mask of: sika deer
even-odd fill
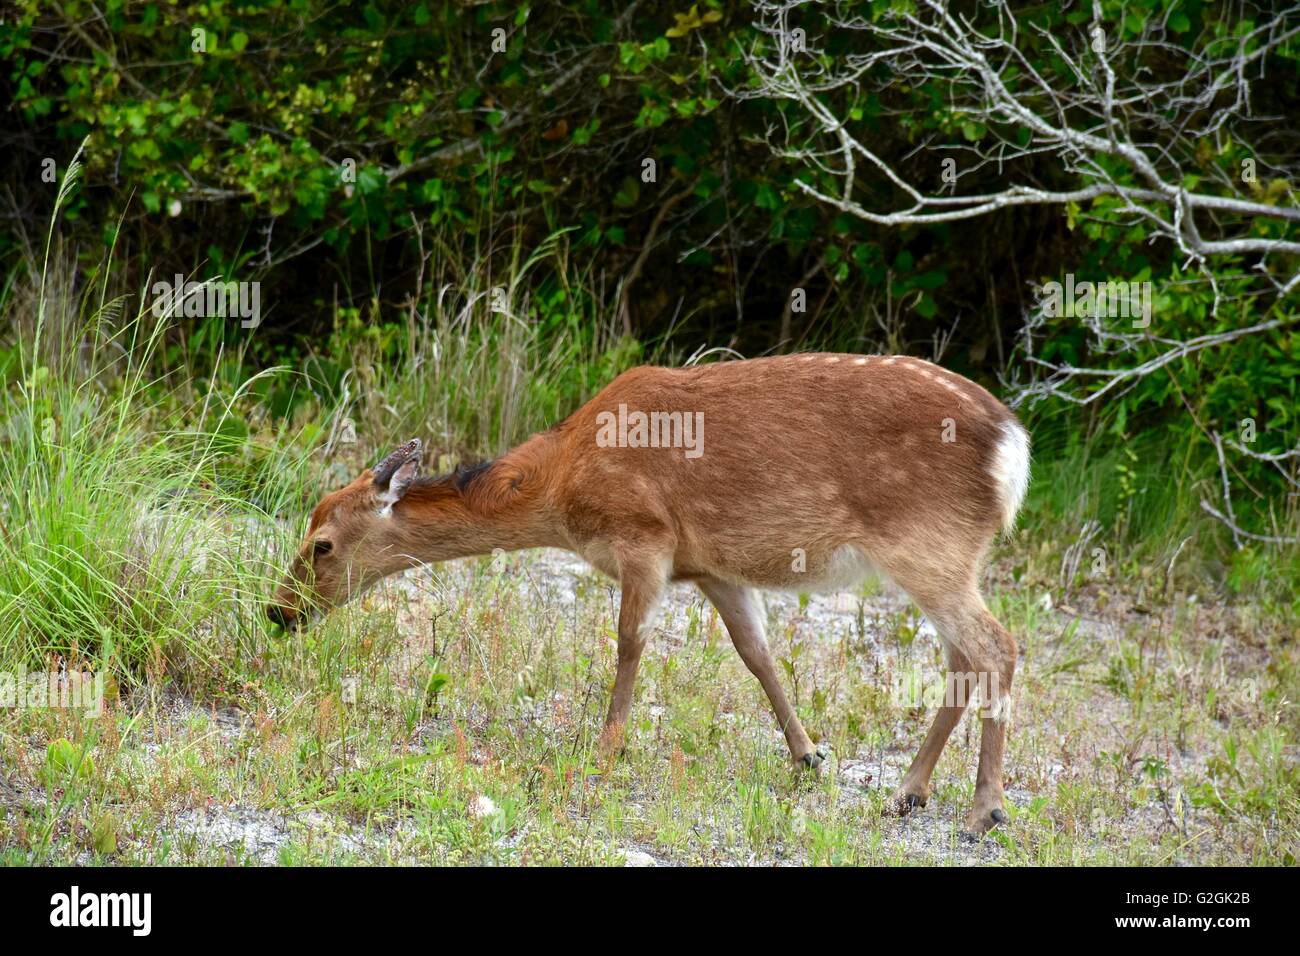
[[[947,652],[949,689],[977,677],[984,696],[982,738],[974,807],[965,823],[976,836],[1004,820],[1002,776],[1004,738],[1017,651],[1013,638],[986,608],[977,587],[982,562],[998,529],[1011,528],[1029,482],[1029,437],[1013,414],[980,386],[930,363],[906,357],[805,354],[674,369],[643,366],[624,373],[561,424],[534,436],[498,460],[440,477],[420,478],[421,442],[413,439],[341,490],[326,495],[313,512],[305,539],[267,614],[282,624],[341,603],[383,577],[413,565],[513,549],[549,546],[573,550],[622,585],[616,678],[601,743],[608,753],[617,750],[632,701],[634,680],[655,610],[669,581],[692,580],[715,605],[743,661],[762,684],[795,760],[811,768],[823,762],[783,689],[766,641],[756,587],[814,591],[852,586],[871,572],[884,574],[906,591],[937,628]],[[894,797],[902,815],[926,803],[933,767],[968,701],[948,698]]]

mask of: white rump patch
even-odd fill
[[[989,470],[998,486],[1003,508],[1003,529],[1009,532],[1014,526],[1016,516],[1024,500],[1030,478],[1030,439],[1028,434],[1018,422],[1009,421],[1002,424],[1002,436],[997,443]]]

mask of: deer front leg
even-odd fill
[[[701,589],[718,611],[742,659],[763,687],[795,761],[807,769],[817,768],[824,760],[824,754],[814,746],[780,683],[778,672],[765,639],[763,622],[754,590],[710,579],[698,582]]]
[[[618,629],[617,670],[608,713],[599,744],[602,760],[610,760],[621,750],[623,734],[630,711],[636,675],[649,631],[666,583],[666,575],[661,568],[625,567],[621,575],[621,600]]]

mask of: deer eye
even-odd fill
[[[325,540],[315,540],[313,552],[315,557],[318,557],[329,554],[332,550],[332,542]]]

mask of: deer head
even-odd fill
[[[344,603],[385,576],[417,562],[409,552],[407,536],[395,529],[394,508],[404,497],[420,474],[422,446],[419,439],[411,439],[348,485],[325,496],[312,512],[308,529],[285,578],[267,609],[267,616],[275,623],[285,627],[296,625],[308,611],[325,611]]]

